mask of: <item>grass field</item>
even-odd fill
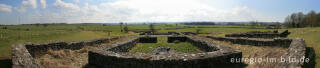
[[[186,53],[195,53],[200,52],[202,51],[198,50],[198,48],[194,46],[190,43],[186,42],[170,43],[167,43],[167,37],[158,37],[158,42],[156,43],[137,43],[137,45],[128,52],[131,53],[152,53],[153,50],[158,47],[169,47],[173,49],[177,52]]]
[[[75,27],[80,26],[84,26],[87,28],[93,27],[99,25],[86,25],[88,26],[82,25],[51,25],[46,27],[42,26],[35,26],[29,25],[27,26],[7,26],[6,25],[7,29],[0,29],[0,59],[10,59],[11,57],[11,45],[16,44],[24,43],[28,42],[37,43],[51,42],[58,41],[81,41],[94,39],[101,38],[111,37],[116,36],[129,35],[131,34],[128,34],[120,32],[110,32],[110,34],[106,33],[108,32],[96,31],[91,31],[90,29],[86,30],[81,30]],[[0,26],[0,28],[4,27],[6,26]],[[110,28],[110,29],[112,28],[108,26],[104,26]],[[111,29],[117,29],[115,27]],[[100,30],[105,30],[101,28]]]
[[[55,25],[43,26],[27,25],[21,26],[23,25],[15,26],[0,26],[0,60],[4,60],[12,58],[11,57],[11,45],[16,44],[28,42],[39,43],[62,40],[65,41],[72,41],[89,40],[97,38],[109,37],[113,36],[132,35],[138,35],[134,33],[128,33],[130,34],[120,32],[119,25],[112,25],[90,24],[74,24],[72,25]],[[196,32],[197,29],[198,29],[202,30],[199,32],[204,33],[210,33],[210,35],[220,36],[224,36],[224,34],[233,33],[252,31],[266,31],[275,30],[273,29],[262,29],[259,26],[258,29],[254,29],[249,26],[241,26],[219,25],[183,25],[179,24],[178,26],[172,25],[156,25],[155,28],[160,30],[157,31],[160,32],[166,32],[170,31],[183,32]],[[287,30],[292,33],[288,36],[291,38],[295,38],[297,37],[304,38],[306,42],[308,47],[311,47],[315,49],[316,57],[316,68],[320,68],[320,27],[315,28],[311,28],[309,27],[307,28],[291,28]],[[148,25],[128,25],[129,30],[146,29],[150,28],[149,27]],[[185,26],[186,26],[209,27],[211,28],[183,28]],[[105,31],[114,31],[109,34]],[[167,28],[180,28],[178,29],[165,29]],[[279,29],[280,32],[285,30],[287,29]],[[3,29],[3,27],[7,27],[7,29]],[[204,34],[202,35],[206,35],[208,34]],[[153,45],[149,45],[147,46],[151,46]],[[221,27],[219,28],[216,27]]]

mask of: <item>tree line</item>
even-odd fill
[[[293,13],[285,18],[284,25],[285,27],[292,28],[296,28],[311,27],[319,27],[320,25],[320,13],[316,13],[316,12],[312,10],[313,11],[308,12],[310,13],[305,14],[301,13],[303,12]]]
[[[215,25],[215,22],[191,22],[189,23],[183,23],[186,25]]]

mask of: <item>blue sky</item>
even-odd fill
[[[173,22],[196,21],[208,21],[227,22],[250,21],[282,22],[286,16],[292,13],[296,12],[300,12],[307,13],[312,10],[319,12],[320,10],[319,3],[320,5],[320,0],[0,0],[0,24],[16,24],[39,23],[97,23],[120,22]]]

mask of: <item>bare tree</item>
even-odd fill
[[[280,22],[276,22],[275,24],[275,28],[278,29],[282,28],[281,27],[281,26]]]
[[[317,15],[317,17],[316,20],[317,18],[316,26],[320,26],[320,11]]]
[[[151,32],[153,33],[157,32],[156,31],[153,24],[150,24],[149,27]]]
[[[320,12],[318,15],[315,11],[311,11],[307,14],[306,15],[301,12],[295,13],[294,13],[290,15],[285,18],[285,23],[284,23],[286,27],[293,28],[308,27],[306,26],[311,27],[315,27],[320,26]]]
[[[291,23],[292,23],[291,15],[289,15],[285,18],[284,25],[285,23],[285,27],[290,28],[292,27]]]
[[[256,21],[252,21],[248,24],[250,24],[251,28],[255,28],[258,24]]]
[[[201,30],[202,29],[196,29],[196,33],[199,34]]]
[[[297,13],[296,21],[297,21],[296,27],[301,28],[301,27],[305,27],[306,24],[304,23],[305,21],[304,22],[305,17],[303,13],[302,12],[298,12],[300,13]]]
[[[124,28],[124,32],[127,33],[128,33],[129,29],[128,31],[127,23],[126,23]]]
[[[123,27],[122,29],[123,22],[120,22],[120,29],[122,33],[123,31]]]
[[[297,15],[296,13],[293,13],[290,18],[291,18],[292,22],[291,20],[291,25],[292,27],[296,27],[296,23],[297,23],[296,19]]]
[[[306,21],[309,25],[310,27],[314,27],[314,26],[316,23],[316,12],[312,10],[312,11],[308,13],[306,17]]]
[[[285,25],[290,28],[300,27],[301,23],[302,23],[303,19],[304,18],[302,13],[294,13],[286,17],[285,21]]]

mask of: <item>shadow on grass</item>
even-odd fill
[[[305,57],[310,59],[311,60],[307,63],[304,63],[304,64],[303,68],[315,68],[315,64],[316,64],[315,60],[316,56],[314,49],[315,48],[310,47],[306,47],[306,52]]]
[[[11,59],[0,59],[0,68],[12,68],[12,64]]]

